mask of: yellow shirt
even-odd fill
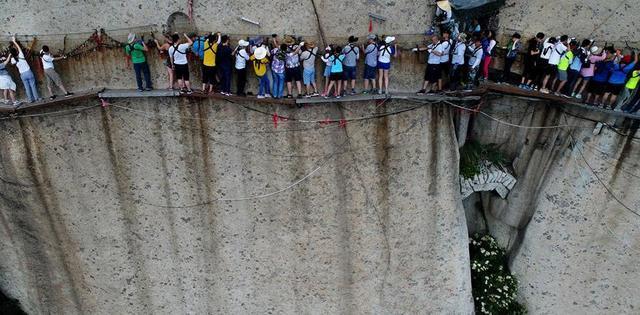
[[[217,43],[214,43],[212,47],[210,45],[208,40],[206,40],[204,44],[204,52],[203,65],[213,67],[217,66],[216,65],[216,56],[218,45]]]
[[[269,62],[268,58],[264,58],[259,60],[256,60],[255,56],[252,55],[250,58],[251,61],[253,61],[254,70],[257,76],[260,77],[264,76],[267,70],[267,66]]]

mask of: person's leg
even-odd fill
[[[342,80],[338,80],[337,83],[336,94],[334,95],[339,96],[340,96],[342,92]]]
[[[389,74],[390,70],[389,69],[385,69],[387,70],[384,70],[385,82],[385,93],[389,94]]]
[[[149,66],[147,62],[146,61],[143,65],[142,71],[145,79],[146,88],[148,89],[152,89],[153,88],[151,79],[150,74],[150,70]]]
[[[174,76],[174,72],[172,68],[170,67],[166,67],[167,71],[168,78],[168,82],[167,89],[171,89],[170,90],[174,88],[174,83],[175,79]]]
[[[47,89],[49,93],[50,97],[54,98],[55,97],[53,92],[52,83],[52,79],[47,72],[47,70],[45,70],[45,78]]]
[[[378,69],[378,86],[380,94],[382,93],[383,84],[384,78],[384,70],[382,69]]]
[[[13,102],[15,103],[16,101],[15,95],[15,91],[14,91],[10,89],[4,91],[7,92],[8,90],[9,99]]]
[[[505,64],[503,76],[502,81],[506,83],[510,83],[511,72],[512,66],[515,60],[514,58],[506,58],[505,60]]]
[[[558,81],[560,82],[556,90],[556,93],[561,93],[561,92],[567,81]]]
[[[486,56],[485,58],[484,56],[483,72],[483,76],[485,80],[488,80],[489,76],[489,67],[492,59],[491,56]]]
[[[138,90],[143,90],[142,79],[142,64],[140,63],[134,63],[133,66],[135,74],[136,82]]]
[[[34,100],[32,93],[31,94],[30,83],[28,77],[28,73],[21,73],[20,76],[23,83],[23,85],[25,89],[25,93],[29,102],[33,102]]]

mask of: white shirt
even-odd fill
[[[53,56],[49,54],[46,54],[41,57],[43,65],[43,69],[47,70],[48,69],[53,69],[54,67],[54,62],[53,64],[54,58]]]
[[[250,58],[250,57],[244,48],[242,49],[239,48],[239,51],[236,53],[235,58],[235,68],[238,69],[245,69],[246,67],[246,63]]]
[[[469,50],[473,53],[473,56],[469,59],[469,63],[468,63],[471,68],[475,68],[479,67],[480,64],[483,56],[483,51],[482,46],[474,47],[476,46],[469,46]]]
[[[551,51],[549,59],[549,64],[554,65],[558,65],[559,62],[562,55],[566,52],[567,48],[562,42],[558,42],[555,46]]]
[[[391,62],[392,52],[392,46],[382,46],[377,49],[379,50],[378,61],[381,63],[389,63]]]
[[[449,62],[450,58],[449,54],[451,49],[451,40],[446,40],[448,41],[443,41],[439,44],[444,48],[442,50],[443,54],[440,58],[440,63],[445,63]]]
[[[185,65],[188,63],[187,56],[187,51],[190,46],[190,44],[189,43],[185,43],[178,45],[178,48],[176,52],[174,46],[170,47],[168,52],[170,57],[173,59],[173,63],[177,65]]]
[[[441,62],[441,58],[442,56],[434,54],[437,53],[435,52],[442,53],[444,49],[442,42],[441,42],[434,45],[434,44],[429,45],[429,51],[428,64],[440,64]]]
[[[17,66],[18,69],[20,74],[30,71],[30,68],[22,52],[19,52],[18,59],[18,60],[12,57],[11,62],[12,64]]]
[[[540,53],[540,58],[549,60],[549,59],[554,48],[554,47],[555,46],[547,41],[549,40],[545,41],[543,45],[543,49]]]
[[[452,60],[452,64],[458,65],[462,65],[464,64],[466,45],[464,42],[460,42],[458,43],[457,43],[454,49],[454,54]]]

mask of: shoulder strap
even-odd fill
[[[364,51],[365,57],[374,52],[377,51],[377,47],[376,45],[372,45],[374,46],[373,50],[367,52],[367,51],[365,46],[365,53]],[[367,48],[369,46],[368,44]]]

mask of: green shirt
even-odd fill
[[[564,71],[565,71],[568,69],[571,62],[572,60],[573,62],[574,55],[573,51],[569,50],[561,57],[559,64],[558,65],[558,69]]]
[[[640,80],[640,70],[634,70],[632,73],[632,75],[627,82],[625,87],[628,89],[632,90],[636,89]]]
[[[128,43],[125,47],[125,52],[129,55],[131,56],[132,62],[134,64],[146,62],[146,58],[144,52],[144,46],[140,43],[139,42],[132,45]]]

